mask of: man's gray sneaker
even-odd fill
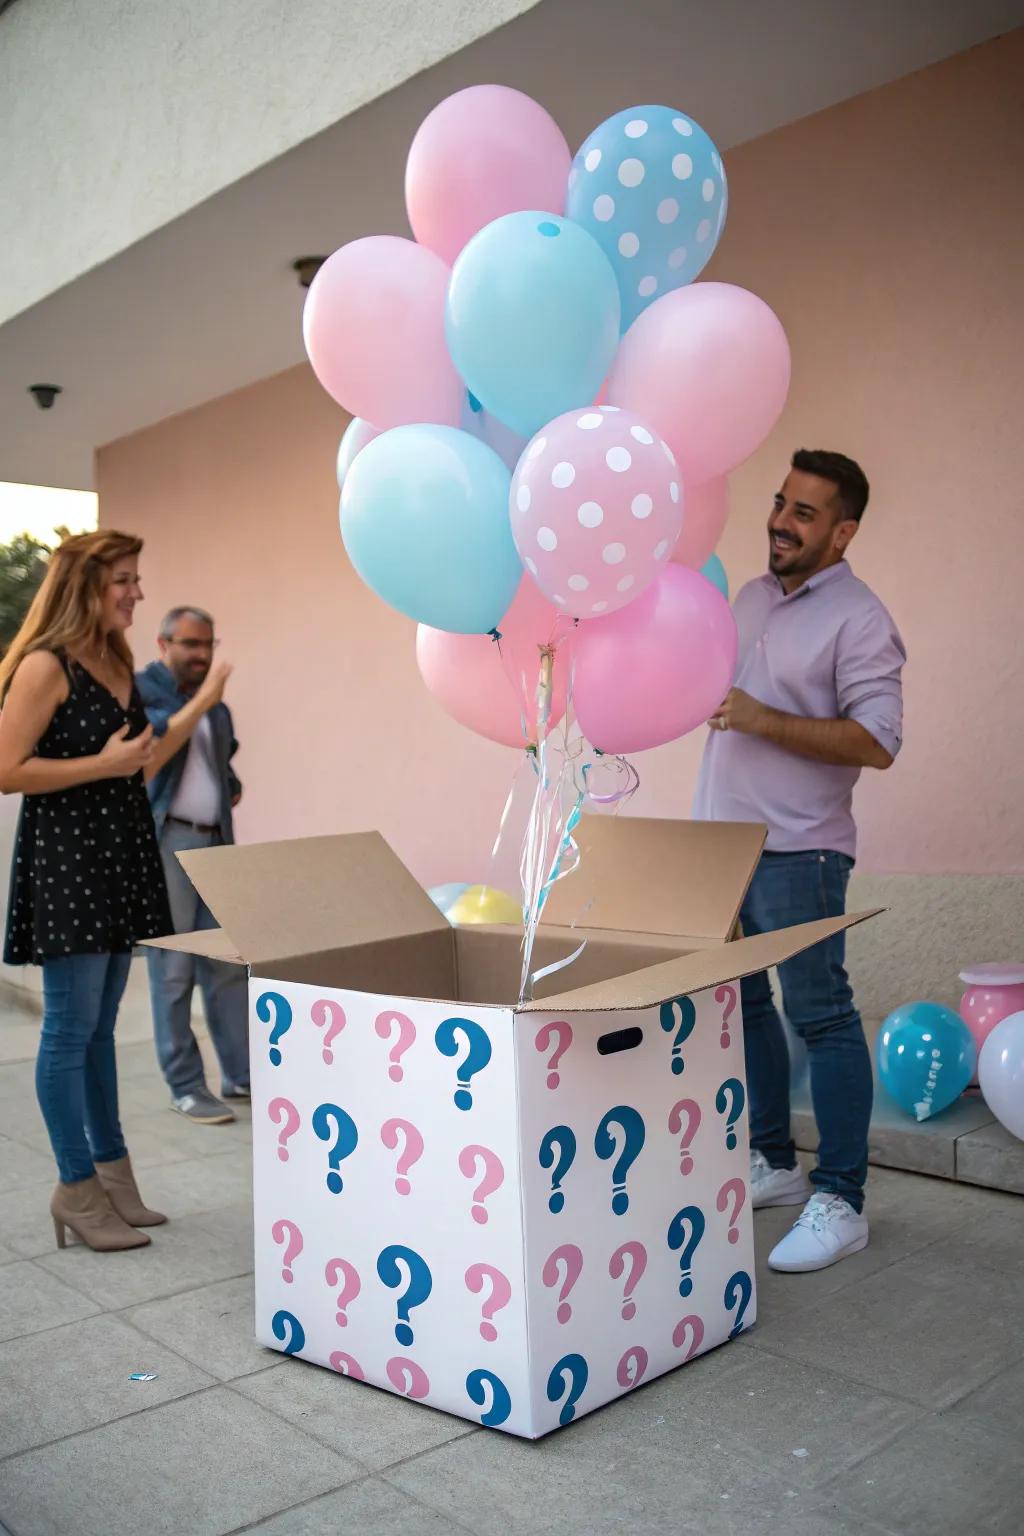
[[[194,1089],[180,1096],[173,1097],[171,1103],[173,1109],[195,1123],[207,1125],[223,1124],[233,1122],[236,1117],[229,1107],[203,1086]]]

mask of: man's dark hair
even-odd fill
[[[859,522],[869,499],[869,483],[861,467],[852,459],[840,453],[826,450],[810,450],[801,448],[794,453],[791,463],[793,468],[832,482],[836,487],[836,496],[842,511],[843,518]]]

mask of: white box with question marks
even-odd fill
[[[756,1308],[738,976],[770,966],[858,919],[834,919],[747,939],[733,939],[738,910],[763,844],[763,827],[591,817],[580,826],[581,871],[556,886],[535,955],[538,966],[572,952],[585,932],[588,946],[571,968],[548,980],[549,995],[517,1006],[520,934],[510,929],[452,929],[377,833],[190,852],[181,861],[223,928],[159,942],[250,966],[257,1337],[267,1346],[509,1433],[536,1438],[729,1339],[753,1324]],[[588,928],[568,930],[585,905]]]

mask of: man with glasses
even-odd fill
[[[192,606],[173,608],[162,621],[158,641],[161,657],[138,674],[138,686],[153,730],[160,736],[170,717],[199,692],[211,702],[186,744],[148,784],[162,857],[175,933],[216,927],[214,918],[183,871],[176,856],[179,852],[234,842],[232,811],[241,797],[241,785],[230,764],[237,749],[231,715],[221,696],[231,667],[212,663],[217,642],[212,617]],[[157,1055],[172,1095],[172,1108],[199,1125],[231,1123],[235,1116],[226,1100],[249,1100],[247,985],[242,967],[179,953],[150,949],[147,953]],[[191,1027],[192,994],[198,980],[209,1030],[220,1063],[222,1083],[220,1099],[207,1088],[201,1055]]]

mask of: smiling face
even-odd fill
[[[127,556],[114,561],[110,566],[102,597],[101,624],[104,635],[127,630],[133,623],[135,603],[144,600],[139,578],[137,556]]]
[[[845,517],[835,483],[820,476],[792,468],[775,498],[768,522],[769,546],[769,568],[787,592],[793,591],[818,572],[840,561],[859,526],[856,520]]]

